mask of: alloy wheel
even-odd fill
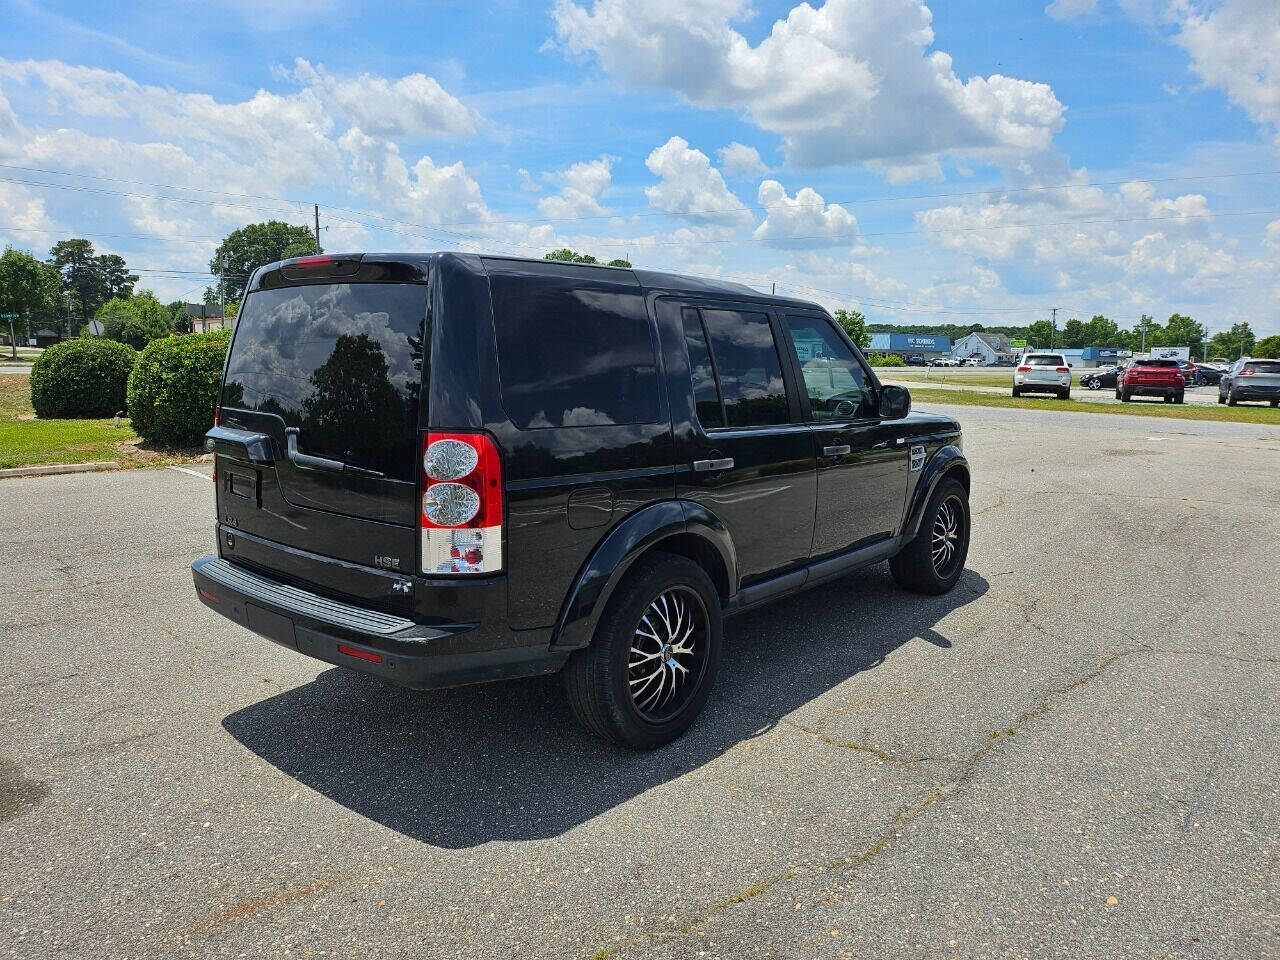
[[[931,541],[932,563],[936,574],[944,579],[953,572],[955,563],[959,560],[961,539],[963,531],[963,508],[957,496],[951,496],[944,500],[939,506],[934,518]]]
[[[694,589],[681,585],[665,589],[648,605],[634,631],[629,652],[627,677],[630,696],[637,711],[647,722],[662,723],[678,715],[695,695],[702,681],[707,662],[708,640],[707,634],[708,618],[701,596]]]

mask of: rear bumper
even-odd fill
[[[198,599],[209,608],[273,642],[329,663],[377,675],[403,686],[419,689],[438,688],[554,672],[563,665],[569,654],[548,650],[548,637],[540,634],[537,645],[520,645],[516,631],[487,629],[480,623],[423,624],[407,618],[341,602],[275,580],[213,555],[193,562],[192,571]]]
[[[1184,385],[1150,384],[1125,385],[1122,390],[1127,392],[1132,396],[1158,396],[1162,397],[1175,396],[1184,391]]]
[[[1234,387],[1234,394],[1237,400],[1280,400],[1280,387],[1257,387],[1241,386],[1238,382]]]

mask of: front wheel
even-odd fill
[[[608,605],[589,647],[574,653],[563,671],[567,700],[577,720],[593,734],[634,749],[653,749],[675,740],[692,725],[709,696],[719,662],[722,643],[721,605],[713,583],[701,566],[682,556],[658,552],[638,561]]]
[[[967,492],[958,480],[947,478],[940,482],[927,503],[916,535],[905,548],[890,560],[891,573],[898,584],[907,590],[925,594],[941,594],[951,590],[963,572],[970,536],[970,512]]]
[[[1096,390],[1100,389],[1102,385],[1100,381],[1097,378],[1088,380],[1085,384],[1086,387],[1091,390]]]

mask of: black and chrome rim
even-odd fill
[[[931,544],[933,566],[936,574],[944,578],[954,572],[955,566],[960,559],[964,519],[963,507],[958,496],[946,497],[939,506],[933,522]]]
[[[634,631],[629,652],[627,677],[630,695],[636,710],[647,722],[660,723],[672,719],[686,707],[700,687],[706,667],[708,647],[708,617],[701,595],[690,587],[674,586],[663,591],[648,605]]]

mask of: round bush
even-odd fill
[[[143,351],[128,381],[128,410],[133,428],[144,439],[163,445],[192,447],[199,445],[205,433],[212,425],[224,359],[230,339],[230,331],[218,330],[207,333],[184,335],[155,340]]]
[[[69,340],[50,345],[33,363],[30,382],[33,408],[39,418],[95,418],[110,417],[126,408],[126,386],[138,352],[128,345],[109,340],[93,338]]]
[[[868,356],[868,360],[871,366],[876,367],[899,367],[905,365],[905,360],[900,355],[875,353]]]

